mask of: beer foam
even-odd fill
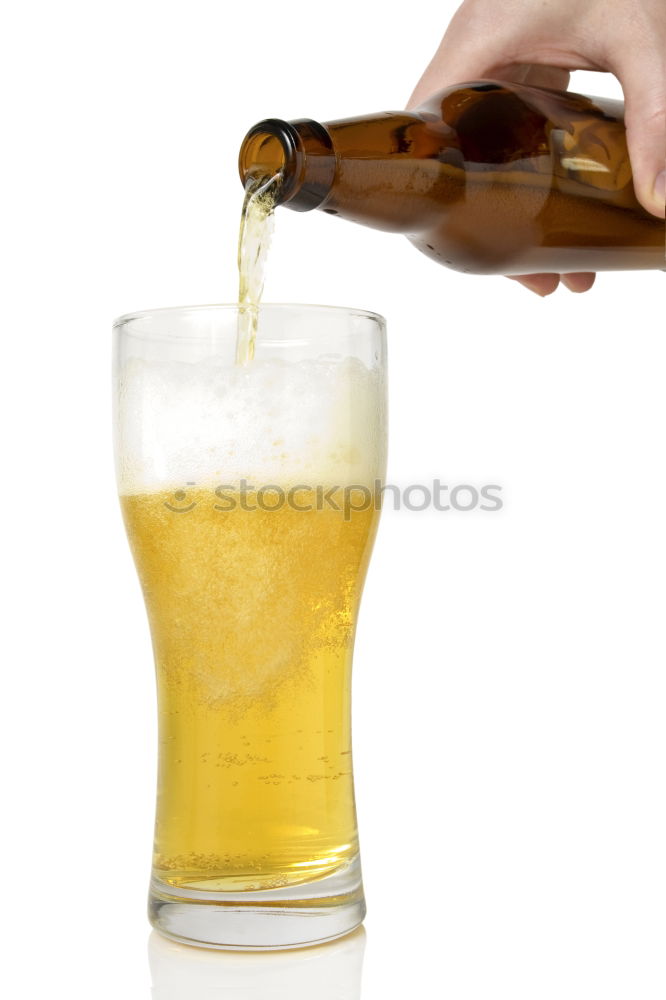
[[[277,359],[255,360],[246,365],[232,365],[214,357],[195,362],[126,360],[117,374],[117,462],[120,493],[132,494],[184,488],[189,485],[237,486],[244,478],[249,488],[269,485],[371,484],[385,472],[385,391],[382,372],[350,357],[331,356],[290,362]]]

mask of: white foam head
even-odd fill
[[[117,446],[119,487],[122,494],[171,490],[186,484],[235,486],[243,479],[255,487],[274,483],[278,485],[370,484],[385,473],[385,392],[382,373],[355,358],[327,357],[289,362],[275,359],[255,361],[241,367],[210,357],[195,363],[127,359],[117,373]]]

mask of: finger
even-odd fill
[[[525,71],[522,80],[516,74],[510,79],[529,85],[564,91],[568,88],[570,80],[570,73],[568,70],[559,68],[554,66],[549,66],[533,64],[529,64],[524,67]],[[519,67],[511,67],[512,70],[517,71]]]
[[[568,70],[546,65],[518,63],[498,64],[496,60],[493,65],[487,58],[482,61],[472,60],[467,64],[461,63],[456,77],[451,76],[451,65],[447,66],[446,73],[440,71],[439,63],[433,60],[411,96],[406,108],[415,108],[433,94],[450,85],[489,78],[495,80],[511,82],[563,91],[568,88],[571,74]]]
[[[492,4],[470,5],[463,3],[453,16],[438,48],[418,83],[407,105],[408,109],[416,107],[434,93],[452,84],[471,81],[488,77],[490,68],[507,61],[503,54],[502,46],[498,41],[498,28],[496,16],[491,10]]]
[[[589,290],[594,284],[596,277],[596,273],[579,272],[581,273],[570,273],[561,275],[561,283],[572,292],[577,293],[581,293]]]
[[[538,274],[515,276],[509,276],[511,280],[516,281],[539,296],[544,297],[553,293],[558,287],[561,277],[557,274],[544,273]]]
[[[477,75],[477,71],[462,68],[465,64],[464,60],[457,59],[456,64],[451,64],[447,57],[449,46],[448,33],[442,40],[438,49],[417,84],[406,105],[407,109],[413,109],[418,107],[431,95],[454,83],[470,81]],[[454,66],[458,64],[461,68],[456,70]]]
[[[521,27],[507,19],[498,19],[495,4],[468,5],[463,3],[452,19],[438,48],[411,96],[407,108],[415,108],[434,93],[450,85],[487,78],[527,83],[557,89],[566,89],[569,81],[569,71],[574,69],[605,70],[594,52],[584,55],[565,46],[553,46],[553,29],[546,30],[542,24],[535,25],[528,19]]]
[[[616,71],[622,84],[625,96],[625,118],[627,130],[627,138],[637,198],[647,211],[661,218],[665,218],[666,176],[666,56],[659,51],[652,59],[645,60],[645,53],[634,48],[621,56]]]

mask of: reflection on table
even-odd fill
[[[220,1000],[220,989],[224,989],[224,1000],[330,1000],[360,1000],[362,967],[365,944],[365,933],[362,927],[342,939],[315,947],[273,952],[230,952],[201,949],[182,945],[168,940],[153,930],[147,943],[151,975],[153,1000]]]

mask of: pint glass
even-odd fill
[[[385,329],[379,315],[340,308],[262,305],[255,357],[245,365],[235,364],[237,306],[217,306],[159,310],[121,317],[114,326],[114,383],[117,474],[123,514],[150,622],[157,678],[159,750],[155,838],[148,913],[154,926],[169,938],[210,947],[281,949],[339,937],[359,924],[365,914],[355,810],[351,748],[351,661],[358,606],[378,520],[386,453]]]

